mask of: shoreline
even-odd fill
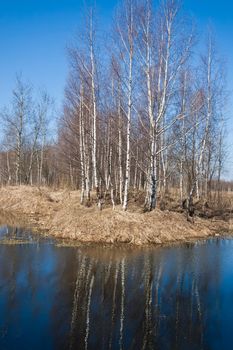
[[[156,210],[152,212],[144,213],[137,208],[132,211],[123,212],[120,206],[113,210],[109,206],[100,211],[95,206],[88,208],[80,205],[79,192],[75,191],[62,190],[54,191],[48,188],[41,188],[26,186],[9,186],[0,189],[0,223],[5,224],[22,226],[52,238],[60,239],[64,241],[71,241],[77,244],[96,244],[100,243],[105,244],[123,244],[135,246],[149,246],[158,245],[158,246],[177,243],[190,243],[198,240],[216,237],[230,237],[233,232],[230,222],[222,220],[204,219],[197,217],[194,224],[187,221],[185,215],[177,212]]]

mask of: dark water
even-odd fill
[[[21,244],[0,244],[0,349],[123,349],[179,349],[206,349],[219,350],[233,349],[233,240],[212,240],[205,242],[176,247],[145,249],[132,249],[104,247],[58,247],[51,242],[45,240],[39,241],[29,234],[19,230],[8,229],[5,227],[0,230],[0,239],[12,236],[16,241],[22,237],[29,240]]]

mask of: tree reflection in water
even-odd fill
[[[227,267],[229,263],[230,255],[224,255],[226,250],[233,247],[232,241],[218,240],[198,245],[193,244],[176,247],[145,249],[129,249],[118,247],[60,248],[45,242],[30,245],[0,246],[0,348],[12,349],[16,347],[22,349],[168,349],[212,349],[227,348],[230,337],[229,326],[225,321],[232,313],[233,301],[229,297],[233,291],[233,285]],[[225,298],[228,302],[228,308],[225,304]]]

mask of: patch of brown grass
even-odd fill
[[[119,205],[114,211],[109,207],[105,208],[100,212],[96,206],[93,206],[88,208],[80,205],[80,193],[77,191],[62,190],[56,191],[46,188],[40,188],[25,186],[18,187],[6,187],[0,189],[0,209],[5,213],[9,213],[15,218],[31,226],[31,228],[47,232],[51,235],[66,239],[74,239],[80,242],[127,243],[138,245],[157,244],[181,241],[188,241],[191,239],[204,238],[220,233],[229,232],[229,224],[220,220],[205,220],[197,217],[195,224],[188,223],[184,214],[173,212],[166,210],[162,211],[156,210],[152,212],[144,213],[140,210],[123,212]],[[7,214],[1,221],[7,223]]]

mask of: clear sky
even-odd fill
[[[13,85],[16,72],[22,72],[25,78],[32,82],[37,87],[45,87],[58,105],[61,104],[64,86],[67,73],[67,60],[65,47],[72,39],[81,17],[81,11],[83,0],[0,0],[0,107],[8,103]],[[227,63],[228,77],[228,88],[233,91],[233,1],[229,0],[183,0],[185,9],[195,17],[201,33],[210,21],[216,32],[217,42],[221,55],[225,57]],[[114,0],[95,0],[98,13],[100,26],[106,26],[118,1]],[[228,141],[229,147],[233,142],[233,119],[229,113],[232,122],[229,122],[229,132],[232,136]],[[233,97],[228,110],[233,106]]]
[[[0,0],[0,97],[0,105],[7,103],[13,86],[16,73],[22,72],[24,77],[30,81],[36,86],[42,87],[46,87],[48,91],[56,100],[59,105],[62,98],[67,69],[66,45],[71,42],[81,17],[82,0]],[[108,20],[115,5],[116,1],[112,0],[97,1],[98,13],[101,14],[101,23]]]

